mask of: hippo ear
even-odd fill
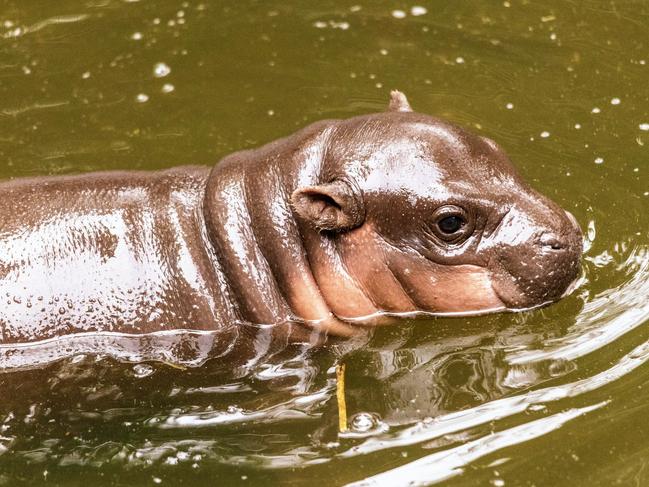
[[[388,111],[405,112],[411,112],[413,111],[404,93],[397,90],[392,90],[390,96],[390,100],[388,108]]]
[[[349,230],[362,224],[365,216],[365,210],[362,197],[347,184],[341,181],[335,181],[331,183],[301,188],[294,191],[291,197],[292,206],[299,216],[318,230],[341,231]]]

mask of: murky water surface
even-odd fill
[[[405,90],[416,110],[446,117],[500,142],[533,185],[574,213],[587,233],[583,278],[577,292],[556,305],[533,312],[466,319],[438,319],[381,330],[367,343],[310,350],[296,346],[252,365],[225,363],[211,356],[209,338],[201,335],[161,336],[117,347],[98,336],[80,343],[49,343],[36,350],[3,348],[0,409],[0,485],[253,485],[405,485],[408,481],[443,482],[453,485],[645,485],[649,483],[649,197],[649,5],[642,1],[610,1],[342,2],[89,0],[81,1],[0,0],[0,176],[4,178],[110,169],[157,169],[186,163],[213,164],[230,151],[257,146],[320,118],[346,117],[384,108],[390,88]],[[334,365],[346,363],[346,394],[350,431],[338,436]],[[105,352],[50,362],[61,354],[99,348]]]

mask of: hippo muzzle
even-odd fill
[[[551,203],[538,205],[531,211],[524,211],[515,207],[509,211],[497,233],[493,235],[494,245],[493,256],[489,266],[493,268],[493,288],[506,307],[511,310],[531,308],[558,300],[568,291],[578,275],[580,259],[582,251],[582,234],[574,216]]]

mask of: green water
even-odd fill
[[[583,278],[574,294],[556,305],[530,313],[412,323],[381,331],[363,348],[291,349],[254,367],[230,371],[213,362],[185,370],[159,363],[126,364],[109,357],[80,356],[36,369],[0,374],[0,485],[341,485],[385,473],[374,480],[383,486],[418,478],[456,485],[649,485],[649,234],[649,3],[642,1],[494,1],[448,2],[234,1],[0,0],[0,178],[114,169],[156,169],[182,164],[213,164],[233,150],[255,147],[321,118],[344,117],[384,109],[390,88],[404,90],[416,110],[445,117],[499,141],[532,184],[575,214],[588,236]],[[348,413],[355,426],[350,434],[338,437],[333,364],[346,363]]]

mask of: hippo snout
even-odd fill
[[[552,233],[543,233],[539,239],[539,244],[543,247],[549,250],[553,250],[560,251],[564,250],[568,247],[569,243],[566,239],[562,239],[561,237],[556,235]]]
[[[500,268],[494,279],[494,289],[506,306],[511,309],[522,309],[535,307],[558,300],[568,292],[579,275],[583,236],[579,225],[572,213],[560,211],[555,213],[552,223],[541,229],[529,241],[513,246],[503,246],[498,257]]]

